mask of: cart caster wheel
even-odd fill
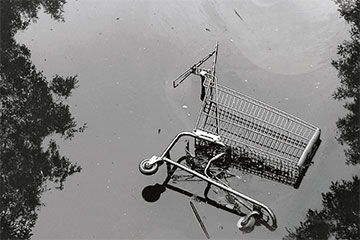
[[[139,165],[139,170],[142,174],[147,175],[151,175],[156,173],[158,169],[158,164],[156,163],[152,165],[149,165],[148,163],[149,159],[145,159],[141,161]]]
[[[238,220],[237,225],[238,229],[243,231],[244,230],[248,230],[253,228],[255,224],[256,221],[254,217],[252,216],[251,216],[246,223],[245,219],[246,221],[246,216],[242,217]]]

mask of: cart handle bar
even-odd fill
[[[178,76],[174,81],[173,79],[173,87],[175,88],[181,84],[191,73],[195,73],[196,69],[198,68],[212,56],[216,53],[215,59],[216,59],[218,48],[218,43],[216,43],[216,46],[214,50],[206,56],[204,57],[185,71]],[[214,60],[214,65],[216,62],[216,60]],[[215,66],[213,66],[214,71],[215,70]]]

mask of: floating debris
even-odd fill
[[[245,21],[243,19],[238,12],[234,9],[233,9],[236,15],[243,21]]]
[[[315,82],[315,84],[314,82],[315,88],[319,88],[320,82]]]
[[[201,219],[201,218],[196,209],[192,201],[190,201],[190,204],[193,211],[203,231],[207,238],[208,239],[210,239],[209,233],[208,233],[202,220]]]

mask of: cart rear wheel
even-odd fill
[[[239,219],[237,223],[237,228],[238,226],[239,230],[245,230],[252,229],[254,227],[255,223],[256,222],[255,217],[252,216],[248,218],[248,221],[246,221],[246,216],[244,216]]]
[[[150,165],[149,163],[148,165],[149,159],[145,159],[141,161],[139,165],[139,169],[142,174],[147,175],[151,175],[156,173],[158,169],[158,165],[157,163]]]

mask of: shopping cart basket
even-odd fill
[[[241,203],[248,211],[247,215],[239,219],[238,228],[243,229],[253,227],[257,219],[267,223],[276,229],[276,218],[272,210],[265,205],[246,195],[235,190],[224,180],[225,176],[235,176],[230,170],[235,169],[257,175],[261,177],[298,187],[312,158],[320,143],[320,129],[313,125],[274,107],[236,91],[219,84],[215,75],[218,47],[217,43],[214,51],[195,64],[173,81],[175,88],[191,74],[195,74],[201,77],[202,83],[202,104],[194,131],[190,132],[181,132],[171,142],[160,157],[154,156],[152,158],[141,161],[139,168],[142,173],[150,175],[156,172],[160,163],[164,162],[168,164],[168,174],[172,175],[175,169],[180,169],[225,191],[231,199]],[[185,158],[180,158],[178,162],[171,159],[170,152],[179,139],[185,136],[195,138],[195,156],[190,155],[188,150]],[[199,68],[207,60],[214,55],[213,63],[211,69]],[[169,165],[175,166],[172,170]]]

